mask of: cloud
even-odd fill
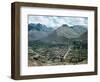
[[[86,17],[73,17],[65,16],[67,17],[62,16],[64,17],[58,16],[29,16],[29,21],[27,22],[32,23],[39,23],[49,26],[47,27],[52,27],[56,28],[62,25],[62,24],[66,24],[70,26],[77,25],[83,25],[87,26],[88,24],[88,18]]]

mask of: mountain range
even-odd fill
[[[83,40],[87,41],[84,39],[87,39],[87,27],[81,25],[69,26],[66,24],[64,24],[58,27],[56,30],[51,27],[49,27],[45,25],[39,23],[37,24],[32,23],[28,25],[28,37],[29,41],[34,41],[38,40],[43,42],[55,44],[58,43],[62,44],[60,43],[66,43],[71,41],[75,39],[76,41],[76,39],[79,40]]]
[[[30,23],[32,24],[28,24],[28,40],[31,41],[38,40],[42,38],[47,36],[49,34],[55,29],[48,27],[45,25],[38,23],[39,24]]]

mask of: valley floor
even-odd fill
[[[65,62],[61,62],[57,63],[59,62],[55,63],[50,63],[50,61],[47,62],[49,63],[43,63],[38,60],[34,60],[33,58],[33,60],[29,59],[28,62],[28,66],[48,66],[61,65],[76,65],[83,64],[87,64],[87,60],[83,60],[83,61],[76,63],[78,64]]]
[[[28,66],[44,66],[59,65],[72,65],[83,64],[87,64],[87,57],[83,56],[85,55],[80,56],[78,52],[80,51],[77,50],[71,51],[69,54],[67,49],[52,49],[52,52],[50,51],[51,49],[47,49],[46,51],[44,50],[39,50],[39,52],[33,51],[34,54],[29,54],[28,57]],[[66,56],[64,60],[64,58],[65,54]]]

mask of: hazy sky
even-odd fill
[[[88,18],[86,17],[73,17],[65,16],[67,17],[55,16],[29,16],[28,20],[29,18],[29,21],[27,22],[32,23],[40,23],[48,26],[49,27],[57,28],[58,27],[62,25],[62,24],[66,24],[70,26],[77,25],[83,25],[88,26]]]

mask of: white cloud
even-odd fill
[[[71,26],[74,25],[83,25],[87,26],[88,24],[88,18],[86,17],[71,17],[65,16],[67,17],[53,16],[29,16],[29,23],[40,23],[48,26],[49,27],[54,27],[55,28],[61,26],[62,24],[66,24]]]

